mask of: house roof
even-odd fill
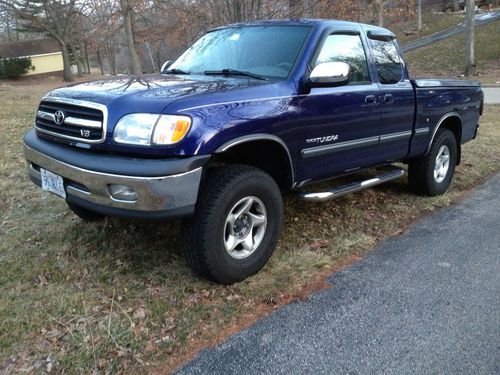
[[[0,58],[11,58],[29,56],[51,53],[57,52],[61,51],[59,44],[56,40],[48,38],[44,39],[20,41],[4,43],[0,43]]]

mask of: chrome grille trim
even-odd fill
[[[51,121],[54,121],[54,114],[39,110],[37,112],[37,117],[39,117],[39,118]]]
[[[76,137],[63,134],[38,127],[35,120],[35,127],[37,131],[46,134],[56,137],[90,144],[103,143],[106,137],[107,129],[108,110],[106,106],[102,104],[74,99],[48,96],[42,98],[40,104],[44,102],[48,102],[73,105],[102,111],[102,135],[100,139],[88,139],[80,137]],[[72,117],[67,117],[65,120],[65,124],[70,125],[79,126],[96,129],[100,129],[101,127],[100,122],[91,120]],[[53,114],[43,111],[37,110],[37,117],[51,121],[55,120]],[[100,126],[96,126],[98,122]]]
[[[65,124],[84,127],[94,128],[101,129],[101,122],[97,121],[90,120],[77,118],[73,117],[67,117],[64,121]]]

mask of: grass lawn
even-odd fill
[[[453,188],[446,195],[435,198],[421,198],[409,193],[405,179],[326,203],[313,204],[286,197],[285,229],[275,254],[268,265],[257,275],[235,286],[214,285],[193,275],[179,253],[179,222],[142,222],[111,218],[99,224],[85,224],[69,212],[64,201],[37,188],[28,180],[22,150],[22,136],[32,125],[35,108],[43,92],[56,84],[0,85],[0,127],[0,373],[49,370],[69,373],[153,371],[168,372],[202,347],[216,342],[279,306],[323,286],[322,280],[326,274],[358,258],[382,239],[403,233],[407,225],[423,215],[458,200],[472,188],[500,169],[499,106],[486,107],[478,139],[464,146],[462,163],[458,168]]]
[[[405,44],[411,41],[425,37],[455,26],[465,21],[465,15],[460,13],[453,13],[445,14],[428,11],[424,11],[422,15],[423,27],[420,32],[416,32],[416,16],[405,21],[397,18],[392,20],[385,26],[395,33],[400,44]]]

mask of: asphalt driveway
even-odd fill
[[[408,52],[437,42],[451,37],[466,32],[465,23],[461,23],[451,28],[444,30],[423,38],[412,41],[406,44],[401,47],[403,52]],[[476,15],[475,27],[477,27],[485,25],[491,22],[500,21],[500,11],[493,11],[495,12],[481,13]]]
[[[228,341],[213,349],[206,350],[177,373],[184,374],[428,374],[500,374],[500,173],[480,187],[460,204],[439,211],[413,225],[405,235],[384,241],[362,261],[341,272],[334,274],[330,279],[332,287],[310,297],[307,301],[293,303],[280,309],[248,329],[231,337]]]
[[[500,104],[500,87],[483,87],[482,89],[484,93],[484,100],[485,104]]]

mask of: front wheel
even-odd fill
[[[457,143],[454,135],[449,129],[439,129],[436,134],[428,154],[409,163],[409,182],[412,190],[418,194],[433,196],[444,194],[447,190],[453,178],[457,159]]]
[[[275,249],[282,225],[283,205],[280,191],[275,181],[266,173],[256,168],[242,165],[227,165],[209,171],[202,185],[194,217],[184,222],[183,229],[183,246],[186,260],[196,272],[213,281],[224,284],[230,284],[240,281],[257,272],[264,266]]]

